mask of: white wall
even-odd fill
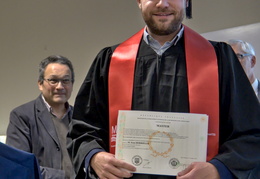
[[[38,73],[38,65],[41,60],[52,54],[58,54],[68,57],[73,63],[75,70],[75,82],[73,92],[69,102],[73,105],[76,94],[95,56],[101,48],[119,43],[126,38],[143,27],[143,24],[136,1],[130,0],[0,0],[0,58],[1,62],[0,69],[0,80],[1,84],[0,91],[0,118],[1,122],[0,129],[0,134],[5,134],[9,119],[9,114],[12,109],[24,103],[34,99],[39,95],[37,83]]]
[[[260,34],[259,36],[260,28],[260,23],[256,23],[254,24],[246,25],[237,27],[220,30],[206,33],[204,33],[201,35],[208,39],[218,41],[227,41],[230,39],[238,39],[246,41],[252,44],[254,47],[256,53],[256,57],[257,61],[256,65],[254,68],[255,73],[257,78],[260,78]]]
[[[5,143],[6,141],[6,135],[0,135],[0,142]]]

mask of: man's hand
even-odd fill
[[[132,173],[130,172],[134,172],[136,169],[135,167],[123,161],[116,159],[113,154],[105,152],[99,152],[92,157],[90,164],[100,179],[112,179],[127,178],[132,177]]]
[[[177,179],[220,179],[220,177],[217,170],[214,165],[210,164],[212,163],[204,162],[195,162],[191,164],[188,167],[182,171],[178,173]]]

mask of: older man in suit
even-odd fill
[[[43,178],[61,179],[66,178],[74,178],[74,172],[71,160],[70,160],[66,146],[66,137],[68,130],[68,126],[71,119],[73,109],[68,103],[68,99],[70,98],[73,87],[74,79],[74,72],[72,64],[66,57],[54,55],[48,57],[41,62],[39,68],[38,86],[41,93],[36,99],[20,106],[14,109],[10,114],[10,121],[8,126],[6,143],[9,145],[34,154],[38,160]]]
[[[252,45],[250,43],[240,40],[232,39],[228,41],[228,45],[229,43],[236,54],[249,80],[257,96],[259,101],[260,101],[260,82],[256,77],[254,73],[254,69],[256,62],[256,58],[255,51]]]

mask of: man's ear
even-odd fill
[[[38,84],[37,82],[39,90],[41,91],[42,89],[42,82],[38,81]]]
[[[251,68],[253,68],[255,66],[256,62],[256,57],[254,56],[252,56],[251,61]]]
[[[136,0],[139,8],[141,9],[141,0]]]

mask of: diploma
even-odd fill
[[[137,169],[135,173],[146,174],[171,175],[175,175],[184,169],[193,162],[206,162],[207,144],[208,122],[208,116],[204,114],[180,113],[162,112],[140,111],[119,111],[117,126],[116,148],[115,155],[116,158],[134,165]]]

